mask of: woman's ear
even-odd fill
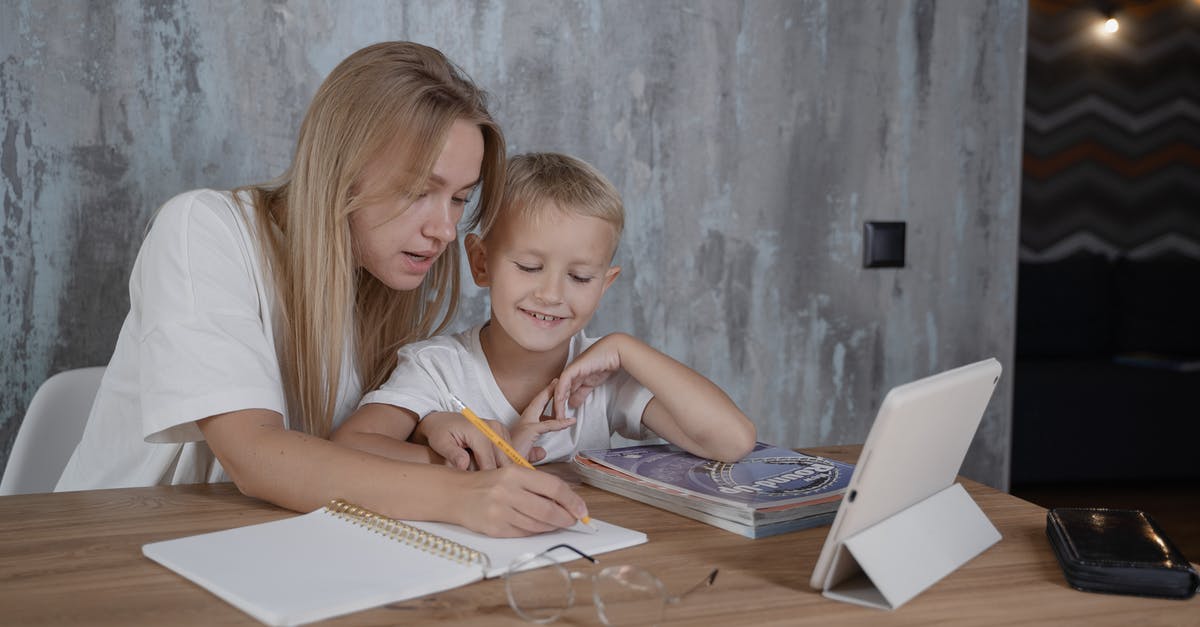
[[[465,242],[467,253],[469,267],[475,284],[480,287],[487,287],[491,284],[487,271],[486,245],[480,237],[474,233],[466,234]]]

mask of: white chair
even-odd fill
[[[50,377],[35,392],[20,426],[3,475],[0,479],[0,495],[52,492],[66,464],[80,440],[104,371],[106,367],[88,367],[64,371]]]

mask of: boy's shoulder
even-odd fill
[[[607,334],[602,334],[594,336],[589,336],[584,329],[580,329],[571,339],[571,344],[569,352],[570,360],[574,360],[578,355],[589,348],[593,344],[603,338]]]
[[[403,357],[420,360],[445,358],[446,356],[455,355],[466,358],[474,354],[473,346],[478,344],[478,332],[481,325],[476,326],[456,333],[439,335],[407,344],[399,349],[399,354]]]

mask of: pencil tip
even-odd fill
[[[588,517],[583,519],[578,519],[571,527],[565,528],[573,531],[590,534],[595,534],[599,533],[599,529],[595,527]]]

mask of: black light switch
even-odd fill
[[[868,221],[864,223],[863,264],[865,268],[894,267],[905,267],[905,238],[906,222],[898,222]]]

